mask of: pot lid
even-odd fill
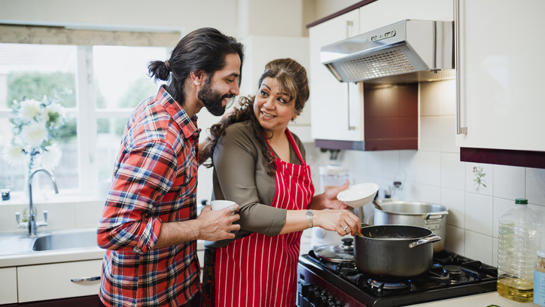
[[[355,261],[354,260],[353,238],[342,238],[343,243],[339,245],[323,245],[314,247],[314,253],[320,258],[326,261],[337,263],[351,262]]]

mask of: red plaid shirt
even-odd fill
[[[196,240],[164,248],[153,249],[159,235],[162,223],[187,220],[196,218],[196,197],[198,158],[198,139],[200,131],[196,125],[196,117],[190,118],[181,106],[161,86],[157,95],[140,104],[131,117],[121,143],[111,189],[107,198],[97,234],[98,243],[100,247],[107,249],[103,262],[100,295],[102,301],[109,306],[155,306],[159,305],[180,306],[200,290],[199,275],[199,265],[196,253]]]

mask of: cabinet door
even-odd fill
[[[310,45],[310,94],[311,116],[311,131],[313,139],[363,141],[363,121],[361,88],[356,84],[341,83],[334,77],[320,61],[320,47],[359,34],[359,10],[354,10],[309,29]]]
[[[449,21],[453,20],[453,13],[452,0],[413,0],[409,1],[405,0],[379,0],[371,3],[360,8],[360,32],[365,32],[390,24],[406,19],[438,20]]]
[[[545,151],[545,105],[543,97],[545,63],[543,59],[545,26],[543,15],[545,11],[545,0],[506,1],[488,0],[460,0],[460,14],[459,18],[460,34],[460,94],[461,101],[459,118],[461,127],[467,127],[467,134],[458,134],[457,143],[460,147],[535,151]]]
[[[90,261],[81,261],[39,265],[25,266],[17,268],[17,282],[19,297],[19,302],[25,302],[70,297],[98,294],[100,281],[95,277],[100,277],[102,260],[92,260]]]
[[[16,272],[16,268],[12,267],[13,268],[4,268],[0,269],[0,304],[4,304],[15,303],[17,302],[17,285]]]

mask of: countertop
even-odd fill
[[[74,261],[95,260],[102,259],[105,251],[97,246],[96,247],[78,248],[62,249],[43,251],[22,251],[17,253],[5,255],[0,255],[0,268],[9,267],[53,263]],[[197,243],[197,250],[204,250],[204,241],[199,240]]]
[[[491,305],[496,305],[502,307],[528,307],[539,306],[532,303],[521,303],[509,300],[501,296],[495,291],[486,293],[485,293],[454,298],[412,305],[409,306],[428,307],[450,307],[454,306],[469,307],[485,307]]]

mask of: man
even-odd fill
[[[203,28],[191,32],[180,40],[167,61],[153,61],[149,66],[150,76],[169,82],[160,88],[157,95],[139,104],[128,123],[122,142],[113,176],[113,181],[97,233],[97,240],[100,247],[107,249],[103,263],[100,293],[101,301],[108,306],[200,306],[199,264],[196,253],[196,239],[212,241],[234,238],[233,232],[241,227],[237,224],[232,224],[240,218],[229,209],[213,211],[205,207],[197,218],[196,211],[196,196],[199,130],[196,125],[196,115],[204,105],[214,116],[223,114],[228,99],[238,95],[243,54],[242,44],[212,28]]]

